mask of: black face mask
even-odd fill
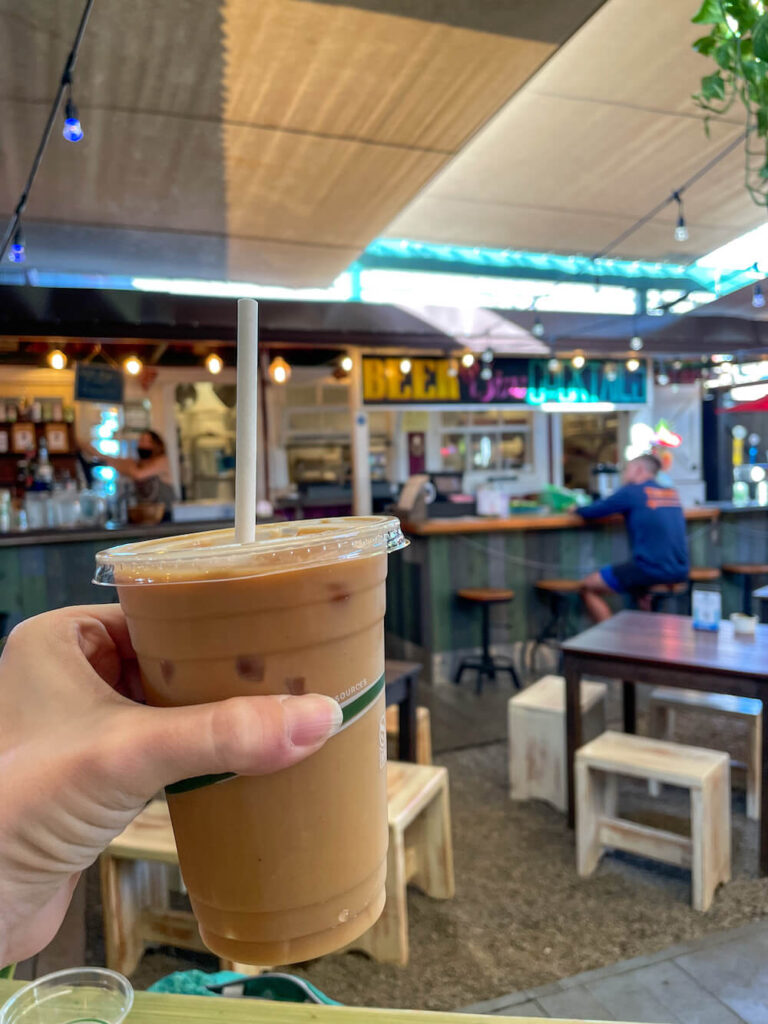
[[[153,455],[153,449],[144,447],[139,447],[137,450],[139,460],[145,460],[150,459]]]

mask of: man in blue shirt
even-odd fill
[[[656,478],[662,466],[655,456],[646,454],[630,461],[625,468],[622,487],[609,497],[575,510],[586,521],[620,513],[624,516],[630,540],[631,560],[625,563],[607,566],[589,575],[582,583],[582,596],[590,616],[599,623],[613,614],[603,595],[611,593],[629,593],[636,599],[639,607],[650,610],[650,587],[657,584],[687,581],[689,569],[685,521],[678,492],[657,482]]]

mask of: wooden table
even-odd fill
[[[360,1021],[370,1024],[487,1024],[487,1016],[476,1014],[457,1014],[446,1012],[406,1011],[400,1010],[279,1003],[250,999],[215,998],[174,994],[156,994],[136,991],[134,1004],[125,1024],[353,1024]],[[497,1017],[497,1020],[508,1020],[512,1024],[578,1024],[572,1021],[524,1017]],[[0,980],[0,1007],[21,984]]]
[[[563,643],[563,667],[566,683],[566,725],[569,823],[573,828],[575,817],[574,794],[574,757],[581,743],[581,722],[579,710],[579,689],[582,675],[601,676],[623,680],[624,731],[635,732],[636,720],[635,683],[702,690],[768,700],[768,625],[758,625],[754,638],[735,636],[730,621],[722,621],[718,632],[694,631],[690,617],[637,611],[623,611],[615,616]],[[763,757],[759,864],[761,874],[768,874],[768,714],[764,714],[762,725]]]
[[[421,663],[386,659],[385,665],[385,684],[386,706],[398,705],[399,711],[398,760],[417,763],[416,743],[417,739],[416,717],[417,711],[417,697],[416,692],[419,676],[422,670]]]

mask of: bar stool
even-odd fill
[[[768,564],[757,563],[753,564],[747,563],[725,563],[722,567],[722,571],[731,575],[743,577],[742,582],[743,591],[742,608],[743,614],[752,615],[752,591],[755,587],[754,576],[768,575]]]
[[[493,657],[490,652],[490,609],[492,605],[510,602],[516,597],[514,591],[506,589],[488,588],[464,588],[457,592],[458,597],[464,601],[480,606],[482,615],[482,653],[480,657],[471,657],[462,659],[453,681],[458,685],[465,670],[477,670],[476,693],[481,694],[484,676],[494,681],[497,672],[505,671],[511,675],[514,686],[520,690],[521,684],[512,660],[503,656]]]
[[[693,588],[696,583],[710,583],[715,582],[721,579],[722,574],[720,569],[716,567],[691,567],[689,571],[688,598],[688,614],[692,616],[693,608]]]
[[[549,641],[558,651],[558,660],[561,643],[570,635],[569,625],[572,606],[574,599],[578,599],[582,581],[573,579],[542,579],[535,582],[535,589],[548,598],[550,606],[550,618],[536,637],[531,641],[525,662],[526,668],[532,677],[535,673],[537,653],[541,646],[549,646]]]
[[[689,582],[680,581],[675,583],[663,583],[655,584],[648,588],[648,592],[651,597],[651,611],[656,612],[660,612],[665,609],[667,601],[675,601],[683,595],[687,595],[689,590]],[[633,607],[638,607],[637,601],[637,597],[632,597],[631,602]]]

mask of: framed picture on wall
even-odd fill
[[[66,426],[60,424],[48,423],[45,427],[45,432],[48,449],[50,453],[65,453],[69,451],[69,441],[68,432]]]
[[[12,449],[13,453],[22,454],[36,451],[36,436],[34,424],[25,422],[17,422],[12,425]]]

